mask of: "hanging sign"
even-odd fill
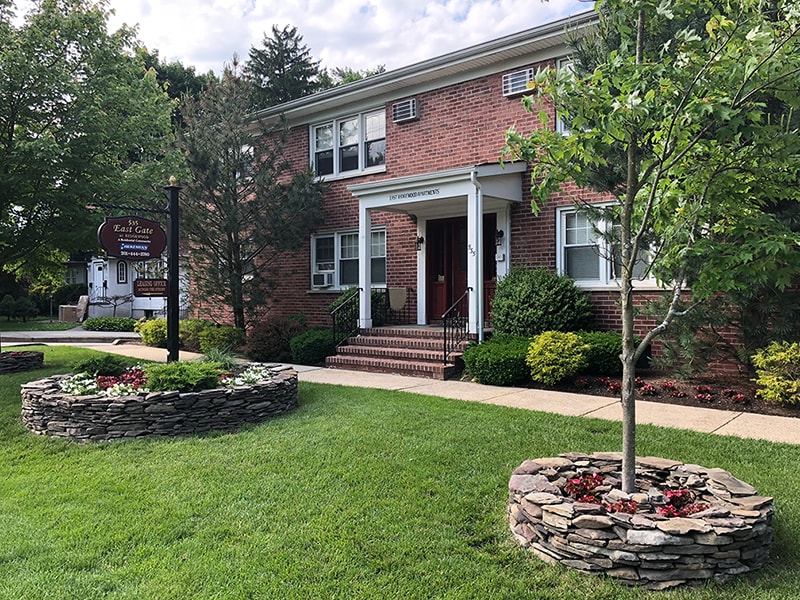
[[[166,247],[166,235],[159,223],[136,216],[126,216],[110,218],[108,216],[98,230],[98,239],[100,244],[109,256],[128,259],[143,260],[160,257]]]
[[[133,293],[135,297],[168,297],[168,279],[135,279],[133,282]]]

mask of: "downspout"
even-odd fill
[[[477,170],[470,171],[470,180],[476,189],[477,217],[477,221],[475,225],[478,242],[478,248],[476,248],[478,269],[475,293],[478,313],[477,318],[477,331],[479,343],[484,341],[484,316],[483,255],[483,204],[482,187],[477,176]]]

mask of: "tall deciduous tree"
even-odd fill
[[[779,288],[789,285],[800,266],[800,236],[780,217],[782,204],[797,203],[800,148],[794,112],[800,101],[800,4],[794,0],[760,1],[660,0],[602,0],[596,4],[600,22],[596,34],[577,40],[577,69],[542,70],[535,79],[535,94],[524,100],[530,110],[540,109],[542,96],[550,98],[569,129],[567,136],[548,128],[524,135],[511,129],[507,134],[507,155],[532,161],[535,211],[557,190],[569,190],[568,182],[608,192],[614,201],[608,209],[585,208],[593,218],[615,223],[609,246],[618,248],[618,275],[623,341],[623,490],[630,492],[635,488],[635,363],[649,344],[687,311],[720,291],[741,290],[769,279]],[[634,285],[645,255],[649,256],[649,270],[667,289],[669,300],[657,326],[651,328],[637,346],[634,337]]]
[[[125,29],[108,34],[106,3],[86,0],[38,0],[22,25],[15,25],[7,5],[0,13],[0,205],[0,269],[21,274],[48,262],[60,262],[68,252],[94,247],[97,222],[85,211],[85,205],[95,199],[118,202],[138,201],[152,192],[148,184],[166,179],[164,173],[170,166],[167,149],[171,142],[170,101],[154,78],[132,54],[137,44],[133,30]]]
[[[271,37],[265,33],[262,48],[251,47],[244,71],[245,76],[252,81],[255,88],[253,109],[263,109],[308,95],[321,89],[319,61],[313,59],[310,50],[303,42],[303,37],[299,35],[296,27],[286,26],[282,29],[273,25]]]
[[[198,99],[188,97],[181,108],[186,127],[179,133],[179,144],[185,153],[192,177],[182,196],[183,232],[191,253],[191,273],[194,290],[201,296],[229,307],[236,327],[245,328],[248,319],[258,314],[276,284],[270,273],[270,266],[287,252],[308,243],[308,236],[322,221],[322,186],[310,169],[294,174],[283,154],[287,133],[284,123],[272,127],[249,114],[252,85],[238,73],[235,61],[233,67],[226,67],[220,83],[211,82]]]

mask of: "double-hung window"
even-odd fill
[[[557,61],[556,67],[559,71],[563,71],[569,74],[574,74],[574,65],[571,58],[562,58]],[[570,128],[564,121],[561,115],[556,114],[556,131],[564,135],[570,135]]]
[[[325,287],[344,288],[358,285],[359,244],[358,233],[353,230],[316,235],[312,239],[312,287]],[[371,233],[370,248],[371,260],[371,284],[376,285],[386,285],[386,229],[374,229]],[[325,274],[328,277],[318,277]]]
[[[364,171],[381,169],[385,164],[386,138],[385,109],[374,110],[327,122],[313,125],[311,129],[311,158],[317,176],[333,176],[358,173]]]
[[[575,207],[557,209],[557,268],[559,273],[569,276],[581,287],[606,286],[615,285],[622,273],[622,264],[619,243],[619,224],[611,220],[605,220],[592,213]],[[634,268],[633,279],[656,283],[649,274],[648,266],[649,256],[648,249],[641,249]]]

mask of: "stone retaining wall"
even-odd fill
[[[0,353],[0,375],[10,373],[27,371],[42,368],[43,366],[43,352],[33,351],[11,351]]]
[[[586,572],[605,574],[628,584],[653,589],[666,589],[685,584],[698,584],[711,578],[723,582],[732,576],[760,568],[767,560],[773,536],[771,518],[774,511],[772,498],[760,496],[753,487],[735,478],[727,471],[650,457],[637,459],[636,473],[637,493],[629,496],[620,491],[621,453],[578,454],[525,461],[515,470],[509,482],[508,520],[516,540],[546,562],[557,563]],[[609,504],[622,500],[634,500],[640,505],[634,514],[609,512],[600,505],[575,501],[563,491],[568,479],[599,472],[604,478],[604,484],[597,492]],[[664,492],[669,489],[689,489],[695,494],[696,502],[710,505],[708,509],[685,517],[662,517],[655,508],[665,503]]]
[[[271,380],[253,385],[218,388],[189,393],[160,392],[112,398],[105,396],[73,396],[60,392],[59,382],[70,376],[62,375],[31,382],[22,386],[22,420],[33,433],[68,438],[85,442],[137,437],[149,435],[166,436],[188,435],[213,430],[232,430],[247,424],[260,422],[293,409],[298,405],[297,372],[286,368],[274,374]]]

